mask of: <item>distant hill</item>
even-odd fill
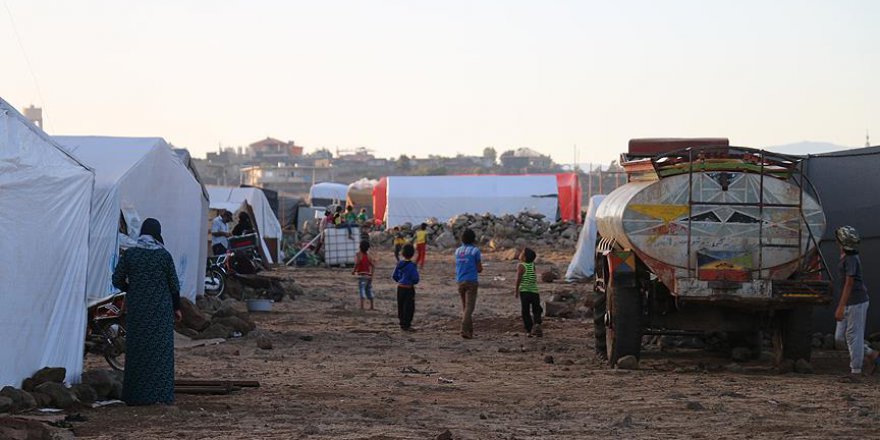
[[[778,153],[784,154],[799,155],[818,154],[857,148],[857,147],[838,145],[826,142],[803,141],[801,142],[793,143],[775,146],[770,146],[766,147],[766,150]]]

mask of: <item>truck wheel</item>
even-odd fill
[[[593,313],[593,318],[595,342],[595,350],[596,354],[599,358],[604,360],[607,359],[605,314],[607,310],[606,305],[606,295],[602,292],[594,292]]]
[[[795,361],[801,359],[807,361],[811,361],[812,338],[811,334],[812,322],[812,306],[799,306],[785,313],[782,319],[782,355],[784,359],[789,359]]]
[[[606,300],[610,310],[610,328],[606,329],[606,341],[608,360],[613,367],[617,364],[618,359],[630,355],[639,357],[640,353],[642,333],[641,322],[641,297],[638,289],[634,287],[617,287],[612,283],[607,289],[607,296]]]

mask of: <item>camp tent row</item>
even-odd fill
[[[559,219],[580,223],[581,191],[577,174],[571,173],[538,175],[470,175],[448,176],[391,176],[380,179],[373,191],[373,207],[374,217],[392,227],[408,223],[418,223],[433,217],[443,222],[459,214],[480,214],[489,213],[494,215],[517,214],[524,212],[540,213],[551,219]]]
[[[22,380],[44,366],[60,366],[67,369],[67,382],[76,383],[82,372],[87,305],[116,293],[111,283],[111,275],[119,256],[119,250],[136,242],[143,219],[154,217],[162,223],[165,246],[173,257],[181,286],[181,295],[192,300],[203,292],[203,279],[208,250],[205,239],[208,235],[208,193],[197,176],[162,138],[137,138],[74,136],[51,137],[28,121],[8,103],[0,99],[0,226],[8,235],[0,243],[0,374],[0,387],[8,385],[20,386]]]

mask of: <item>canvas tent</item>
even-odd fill
[[[526,211],[543,214],[548,218],[555,219],[561,216],[563,220],[579,222],[580,213],[580,190],[576,175],[566,175],[470,175],[448,176],[392,176],[382,179],[374,190],[374,214],[377,219],[384,219],[389,227],[410,223],[418,223],[430,218],[445,221],[459,214],[479,214],[488,213],[496,215],[515,214]]]
[[[196,296],[203,293],[207,250],[202,240],[207,233],[207,226],[203,220],[207,216],[208,200],[202,184],[162,138],[105,137],[101,136],[58,136],[54,138],[95,171],[95,182],[90,219],[89,260],[87,295],[91,303],[111,295],[118,290],[112,286],[111,276],[119,257],[119,249],[138,237],[142,220],[152,217],[160,221],[166,248],[173,257],[181,287],[181,296],[194,301]]]
[[[595,217],[598,207],[606,196],[602,195],[594,195],[590,199],[587,212],[578,241],[575,253],[565,275],[565,279],[569,281],[587,279],[593,276],[595,271],[595,249],[598,235],[598,231]]]
[[[850,225],[856,228],[861,235],[860,256],[863,266],[863,279],[867,287],[871,303],[868,312],[868,333],[880,332],[880,271],[869,269],[880,264],[880,224],[877,220],[880,216],[880,195],[877,191],[880,186],[880,146],[876,146],[811,156],[806,159],[805,173],[816,190],[825,213],[828,226],[820,243],[820,248],[836,280],[835,294],[839,294],[840,276],[837,271],[839,252],[833,232],[840,226]],[[833,313],[836,302],[822,308],[815,308],[814,330],[828,333],[834,330],[835,324]]]
[[[0,228],[5,233],[0,245],[0,359],[0,388],[9,385],[20,387],[23,379],[45,366],[66,367],[68,382],[77,382],[82,372],[86,317],[85,291],[87,275],[90,200],[94,179],[92,171],[27,120],[6,102],[0,99]]]
[[[311,206],[328,206],[332,204],[340,204],[345,202],[347,198],[348,185],[330,182],[324,182],[315,184],[310,188],[309,199]]]
[[[247,203],[252,209],[254,216],[253,221],[263,240],[263,251],[272,263],[276,261],[281,252],[282,228],[266,197],[259,188],[249,187],[237,187],[207,186],[210,199],[210,208],[215,209],[226,209],[234,213],[240,210],[243,203]]]

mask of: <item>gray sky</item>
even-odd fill
[[[489,145],[500,151],[526,146],[551,155],[559,162],[572,162],[575,143],[582,162],[609,162],[625,149],[628,138],[652,136],[727,136],[738,145],[760,146],[810,140],[860,146],[867,128],[880,140],[880,1],[510,1],[219,1],[68,1],[0,0],[0,95],[16,107],[43,105],[49,134],[160,136],[201,156],[219,145],[245,145],[266,136],[295,141],[310,149],[370,147],[380,156],[478,153]]]

